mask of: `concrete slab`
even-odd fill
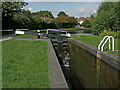
[[[48,40],[48,52],[47,50],[48,54],[48,61],[49,75],[50,84],[50,88],[64,88],[68,89],[68,85],[67,84],[64,76],[61,68],[58,60],[55,52],[53,48],[52,44],[50,40]]]

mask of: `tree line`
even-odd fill
[[[82,23],[82,27],[83,26],[86,28],[91,28],[92,32],[92,34],[97,35],[103,36],[110,35],[114,36],[114,38],[120,38],[120,2],[103,2],[99,5],[96,15],[95,13],[90,15],[91,20],[87,20]]]
[[[43,11],[35,12],[33,13],[28,10],[22,8],[29,4],[25,2],[2,2],[2,29],[14,29],[14,30],[18,28],[27,28],[33,30],[37,29],[41,29],[54,28],[54,29],[59,28],[74,28],[76,24],[77,26],[78,24],[78,23],[74,17],[70,17],[64,12],[60,12],[56,18],[52,15],[52,12],[47,11]],[[103,36],[108,35],[112,35],[117,37],[119,36],[120,24],[120,2],[102,2],[99,6],[96,14],[91,14],[90,19],[91,17],[91,20],[87,20],[83,22],[82,26],[84,26],[86,28],[91,28],[94,35],[99,35]]]
[[[99,7],[98,12],[97,10],[97,15],[95,17],[94,16],[92,21],[91,24],[93,32],[95,35],[100,35],[98,34],[108,31],[106,32],[110,32],[110,31],[114,33],[115,32],[119,31],[120,29],[120,2],[102,2]]]
[[[14,29],[14,30],[18,28],[27,28],[32,30],[36,29],[40,29],[55,28],[71,28],[78,24],[77,23],[76,19],[74,17],[70,17],[63,12],[61,12],[59,13],[57,18],[55,18],[52,14],[52,12],[47,11],[43,11],[35,12],[33,13],[28,10],[22,9],[24,7],[29,4],[25,2],[2,2],[2,12],[3,10],[2,17],[2,27],[3,31],[5,29]]]

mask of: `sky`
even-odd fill
[[[91,13],[92,13],[94,12],[95,14],[100,4],[100,2],[28,2],[29,4],[23,8],[28,9],[32,12],[42,11],[40,10],[44,11],[48,10],[46,11],[51,11],[54,16],[54,17],[58,17],[57,16],[60,11],[64,11],[67,15],[76,17],[80,18],[78,17],[89,17]]]
[[[105,1],[103,0],[25,0],[23,1],[34,2],[100,2]],[[116,0],[104,0],[106,1],[114,1]]]

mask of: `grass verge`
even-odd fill
[[[104,37],[96,36],[92,36],[80,35],[79,39],[78,37],[77,39],[77,35],[75,35],[71,37],[81,41],[82,42],[89,44],[93,46],[98,47],[98,46],[100,42],[103,38]],[[115,51],[106,51],[108,52],[116,55],[120,55],[120,49],[118,47],[118,40],[120,40],[120,39],[115,39]],[[104,50],[108,50],[108,44],[110,43],[107,42],[104,48]]]
[[[47,42],[45,41],[22,41],[14,40],[16,37],[13,38],[13,39],[5,41],[2,42],[2,87],[5,88],[49,88],[49,78],[48,65],[47,48]],[[34,39],[34,36],[25,36],[20,35],[19,37],[18,35],[17,38],[22,37],[33,37]]]
[[[12,39],[19,38],[24,38],[22,39],[26,38],[33,39],[37,39],[39,37],[36,35],[18,35],[16,36]],[[40,36],[40,38],[43,38],[45,36]]]

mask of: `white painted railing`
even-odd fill
[[[25,34],[24,30],[25,31],[28,31],[30,29],[16,29],[15,34]]]
[[[9,31],[7,32],[14,31],[13,29],[9,29],[7,30],[0,30],[0,31],[4,32],[4,31],[6,32]]]
[[[72,35],[69,33],[67,33],[67,31],[58,30],[52,29],[47,29],[46,35],[47,34],[49,34],[49,31],[60,32],[65,32],[67,34],[64,36],[70,37]]]
[[[16,31],[29,31],[29,29],[16,29]]]
[[[108,40],[109,40],[109,51],[111,48],[111,43],[110,45],[111,41],[111,37],[112,39],[112,51],[114,51],[114,38],[111,36],[105,36],[98,46],[98,50],[105,51],[103,50],[104,48],[104,47]],[[106,39],[106,40],[105,41],[105,39]]]
[[[49,31],[60,32],[65,32],[67,35],[67,31],[58,30],[52,29],[47,29],[46,35],[47,33],[48,35]]]
[[[24,31],[20,31],[16,30],[15,33],[16,34],[25,34],[25,32]]]

